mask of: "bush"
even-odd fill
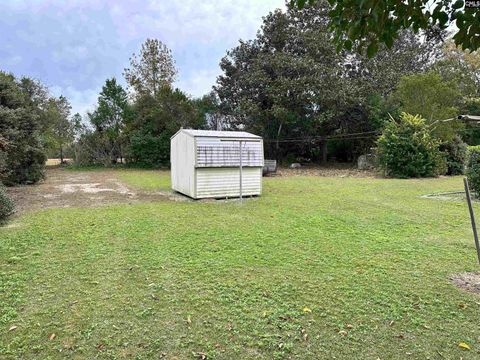
[[[389,121],[377,142],[377,157],[379,167],[384,170],[386,175],[400,178],[437,176],[446,172],[446,163],[444,155],[439,149],[439,142],[433,138],[429,129],[426,125],[424,120],[419,115],[415,116],[406,113],[402,113],[398,122],[393,120]]]
[[[447,169],[447,175],[460,175],[464,173],[466,160],[467,146],[463,141],[460,136],[456,135],[450,141],[442,143],[440,146],[440,150],[444,152],[446,157]]]
[[[13,201],[8,195],[4,186],[0,183],[0,223],[2,222],[10,215],[14,212],[14,205]]]
[[[480,146],[469,146],[467,153],[467,167],[466,173],[470,188],[475,192],[477,196],[480,194]]]
[[[98,132],[87,132],[80,137],[74,147],[74,163],[78,166],[95,166],[99,165],[104,166],[112,166],[112,155],[111,146],[107,138],[102,134]]]
[[[159,167],[169,165],[170,155],[170,133],[164,133],[157,136],[139,131],[135,131],[130,138],[130,143],[127,152],[129,161],[140,166],[151,167]]]

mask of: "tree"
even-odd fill
[[[402,111],[418,115],[424,118],[428,124],[433,127],[435,134],[444,140],[450,139],[455,135],[455,131],[462,126],[458,121],[448,120],[456,117],[458,114],[458,106],[461,101],[461,94],[456,83],[443,80],[439,74],[433,71],[430,71],[425,73],[407,76],[401,79],[397,90],[392,96],[400,103]]]
[[[348,81],[343,75],[342,63],[346,60],[342,54],[337,54],[330,41],[330,35],[326,28],[327,20],[327,9],[324,3],[320,3],[316,6],[307,8],[301,12],[292,8],[285,13],[277,10],[267,15],[256,39],[248,42],[241,41],[239,45],[227,53],[219,65],[224,72],[217,80],[216,91],[226,112],[235,118],[237,127],[245,128],[266,138],[266,151],[268,156],[283,157],[286,151],[285,137],[302,138],[309,137],[313,134],[323,135],[331,132],[334,119],[342,115],[349,108],[356,89],[347,85]],[[295,147],[297,153],[308,152],[312,144],[298,142],[289,144],[289,148]]]
[[[74,141],[74,124],[70,118],[71,107],[68,101],[65,97],[61,96],[58,98],[49,98],[48,105],[46,112],[51,125],[48,131],[50,141],[48,142],[51,148],[58,149],[60,157],[60,163],[64,164],[64,149]]]
[[[416,73],[427,68],[436,51],[432,44],[423,44],[419,38],[407,30],[391,50],[383,47],[377,58],[369,59],[364,56],[346,51],[338,53],[331,41],[331,33],[328,27],[329,4],[320,1],[304,9],[288,8],[285,13],[278,9],[266,16],[257,37],[251,41],[241,41],[237,47],[229,51],[220,63],[223,73],[217,80],[215,90],[221,101],[220,110],[235,119],[231,125],[257,133],[265,138],[266,156],[275,157],[280,160],[286,156],[325,161],[338,141],[325,139],[345,134],[358,133],[373,133],[381,128],[391,107],[383,99],[394,90],[402,76]],[[348,161],[373,146],[374,136],[367,137],[338,144],[343,148],[341,157]],[[375,111],[375,121],[370,111]]]
[[[409,30],[404,30],[398,34],[396,41],[390,49],[383,45],[380,45],[380,49],[374,58],[370,58],[357,54],[351,54],[351,68],[350,77],[357,75],[361,80],[361,86],[365,89],[361,90],[366,93],[379,95],[385,97],[395,90],[401,77],[426,71],[438,59],[442,56],[440,45],[435,42],[426,42]]]
[[[462,50],[455,45],[452,39],[450,39],[443,45],[441,57],[435,63],[433,67],[435,71],[439,73],[444,80],[455,82],[462,94],[466,98],[473,98],[480,97],[480,52],[467,52]]]
[[[453,37],[455,44],[461,46],[464,50],[468,49],[474,51],[480,47],[480,9],[465,7],[464,1],[438,0],[431,1],[427,0],[404,1],[392,0],[377,1],[337,0],[328,0],[332,7],[329,13],[330,19],[329,26],[334,33],[334,37],[339,49],[344,48],[348,50],[355,46],[362,52],[365,48],[369,58],[378,52],[380,42],[391,48],[402,29],[412,29],[416,32],[423,30],[430,34],[437,35],[454,23],[458,29]],[[307,1],[311,6],[320,0],[290,0],[291,4],[303,8]]]
[[[131,110],[128,101],[127,93],[122,86],[118,84],[115,78],[107,79],[99,96],[97,108],[94,112],[89,114],[90,121],[97,131],[104,134],[108,139],[111,145],[111,154],[112,162],[116,162],[117,158],[123,159],[122,143],[123,139],[122,137],[126,122],[131,114]]]
[[[26,80],[18,80],[12,75],[0,71],[0,181],[7,185],[11,185],[19,183],[34,183],[44,178],[45,174],[44,170],[46,158],[40,135],[42,127],[39,114],[40,110],[35,104],[34,97],[21,86]]]
[[[149,95],[145,95],[137,99],[134,105],[135,117],[128,129],[129,139],[129,148],[128,150],[129,160],[143,166],[156,167],[164,165],[168,165],[170,156],[170,137],[181,128],[205,128],[205,119],[197,110],[190,99],[182,92],[178,89],[173,90],[170,86],[161,88],[155,97]]]
[[[155,97],[162,87],[167,86],[171,86],[175,79],[177,72],[175,66],[175,62],[172,56],[171,51],[167,46],[157,39],[148,39],[141,45],[141,50],[139,55],[133,54],[130,60],[130,68],[124,69],[124,76],[127,82],[136,94],[149,94]]]
[[[217,95],[213,92],[203,96],[203,97],[193,100],[193,104],[208,129],[217,130],[226,130],[230,127],[229,123],[231,119],[226,115],[221,112],[220,101]]]

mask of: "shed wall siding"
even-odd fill
[[[225,139],[208,137],[196,137],[196,167],[238,167],[239,165],[240,151],[239,142],[226,138]],[[264,156],[263,155],[263,142],[260,140],[242,142],[242,167],[263,167]]]
[[[197,189],[196,194],[196,198],[235,197],[239,196],[239,168],[196,168],[196,183]],[[243,168],[242,175],[242,193],[244,196],[257,195],[261,195],[262,168]]]
[[[192,137],[185,134],[180,133],[171,140],[171,174],[172,188],[177,191],[192,197],[195,197],[194,168],[195,161],[194,152],[194,140]]]

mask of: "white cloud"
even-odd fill
[[[52,86],[50,89],[53,95],[57,97],[61,95],[65,96],[69,101],[72,106],[72,114],[77,112],[84,116],[89,112],[93,111],[97,102],[98,95],[101,90],[100,88],[96,89],[89,89],[80,91],[71,86],[63,88],[56,86]]]
[[[220,71],[218,64],[227,51],[238,44],[239,39],[252,39],[262,23],[262,18],[277,7],[284,7],[285,0],[186,0],[178,1],[150,0],[142,2],[134,0],[68,0],[8,0],[1,3],[5,21],[0,22],[0,33],[7,35],[0,43],[0,69],[6,69],[14,73],[38,78],[69,98],[75,112],[84,112],[94,106],[99,91],[106,78],[114,76],[122,82],[122,72],[133,52],[138,52],[141,44],[146,38],[158,38],[171,48],[179,70],[179,78],[176,85],[189,94],[200,96],[210,91]]]
[[[183,90],[193,97],[200,97],[203,95],[207,94],[212,90],[212,86],[215,82],[217,77],[220,73],[220,69],[215,69],[213,70],[200,70],[189,76],[179,80],[176,84],[177,87]]]

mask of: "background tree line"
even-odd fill
[[[415,34],[408,29],[399,29],[394,42],[387,44],[380,43],[374,58],[337,46],[330,26],[331,8],[326,1],[315,1],[301,9],[293,6],[267,14],[255,39],[240,42],[238,46],[230,50],[220,62],[222,72],[212,92],[199,99],[193,99],[173,86],[177,72],[172,54],[165,44],[156,39],[147,39],[138,54],[131,57],[129,66],[124,72],[126,89],[114,78],[106,79],[94,110],[82,118],[79,114],[72,115],[67,98],[54,98],[40,82],[26,78],[16,79],[13,75],[1,73],[0,176],[5,184],[36,182],[44,176],[43,167],[45,156],[73,158],[77,165],[110,165],[118,163],[156,167],[169,165],[169,139],[181,127],[251,131],[265,138],[265,156],[287,162],[298,161],[354,161],[359,155],[370,151],[391,118],[398,118],[402,112],[421,115],[446,150],[453,139],[477,143],[480,135],[478,131],[457,121],[437,122],[462,113],[479,114],[480,62],[478,53],[467,53],[456,48],[452,41],[442,42],[442,36],[431,37],[426,33]]]

